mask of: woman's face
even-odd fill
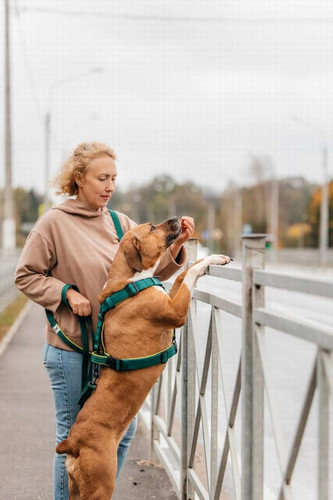
[[[77,199],[86,203],[94,210],[105,207],[115,190],[115,186],[117,174],[117,168],[113,159],[106,155],[93,159],[87,168],[85,175],[75,180],[78,186],[78,192]]]

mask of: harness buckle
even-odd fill
[[[128,283],[125,287],[125,289],[129,296],[131,297],[135,295],[140,291],[135,282],[131,282],[133,283]],[[133,289],[134,287],[134,291]]]
[[[168,353],[167,351],[163,351],[165,352],[161,353],[160,360],[161,364],[163,364],[167,363],[168,359]]]
[[[179,352],[178,351],[178,348],[177,343],[175,337],[172,341],[172,343],[175,349],[175,353]]]
[[[122,368],[122,360],[117,358],[112,358],[114,357],[110,356],[107,359],[107,366],[112,369],[118,372],[123,371]]]
[[[116,368],[117,372],[119,372],[123,371],[122,368],[122,359],[118,359],[114,360],[116,361]]]

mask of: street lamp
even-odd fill
[[[51,130],[51,118],[53,91],[57,88],[72,82],[104,71],[104,68],[96,67],[89,70],[72,76],[64,79],[59,80],[52,84],[49,89],[48,104],[48,110],[45,114],[44,122],[45,130],[45,142],[44,147],[45,155],[44,162],[45,160],[44,169],[45,182],[44,205],[44,212],[49,208],[49,204],[48,185],[50,173],[50,152]]]
[[[270,156],[263,155],[262,160],[266,170],[268,171],[269,178],[268,191],[268,197],[267,195],[268,203],[268,221],[267,219],[268,232],[271,236],[271,249],[272,261],[276,262],[278,244],[279,234],[279,183],[278,179],[276,175],[276,170],[273,161]]]
[[[319,243],[320,257],[320,264],[325,268],[327,264],[327,253],[329,241],[329,189],[328,166],[328,151],[326,135],[322,129],[316,125],[302,120],[297,117],[291,117],[291,120],[295,122],[300,123],[316,131],[321,139],[321,154],[322,162],[323,180],[321,192],[322,194],[321,198]]]
[[[8,250],[15,249],[16,245],[16,235],[13,193],[12,182],[11,153],[11,117],[10,94],[10,43],[9,20],[9,2],[6,0],[5,3],[5,82],[5,174],[4,197],[4,214],[2,226],[2,247]]]

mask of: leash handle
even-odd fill
[[[92,339],[92,346],[95,340],[93,331],[92,326],[91,315],[86,317],[78,316],[81,331],[82,349],[82,353],[83,357],[82,362],[82,372],[81,385],[83,390],[86,384],[86,383],[91,377],[91,367],[89,363],[90,356],[89,347],[89,338],[88,329],[90,330]],[[70,310],[72,310],[68,302],[67,297],[67,291],[71,288],[80,293],[78,287],[72,284],[66,284],[62,289],[61,293],[62,301],[66,306]]]
[[[50,325],[55,332],[67,346],[83,355],[82,364],[82,379],[81,377],[82,390],[85,386],[87,381],[91,376],[91,365],[89,362],[90,357],[89,346],[89,337],[88,330],[90,330],[92,339],[92,345],[94,345],[95,338],[92,326],[91,316],[86,317],[78,316],[81,332],[82,347],[79,346],[66,336],[66,335],[56,321],[54,315],[51,311],[46,309],[45,312]],[[62,301],[70,311],[71,309],[67,299],[67,291],[71,288],[80,293],[78,287],[72,284],[67,284],[62,288],[61,295]]]

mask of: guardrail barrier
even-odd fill
[[[222,489],[228,462],[232,467],[233,496],[238,500],[262,500],[264,496],[264,429],[266,406],[272,432],[279,472],[278,500],[291,500],[293,475],[316,390],[318,424],[317,443],[317,499],[328,500],[333,494],[330,478],[330,402],[333,398],[333,327],[291,312],[271,309],[265,306],[265,287],[298,292],[329,298],[333,298],[333,281],[298,277],[265,271],[265,235],[248,235],[242,239],[242,269],[227,267],[211,266],[207,275],[238,282],[242,288],[241,303],[215,294],[195,289],[186,325],[177,332],[179,351],[178,357],[172,359],[156,384],[140,413],[142,420],[150,430],[152,459],[157,458],[161,461],[181,499],[225,499]],[[272,391],[270,368],[265,345],[265,330],[268,326],[276,335],[285,334],[311,343],[316,349],[310,378],[292,439],[285,446],[279,422],[277,407]],[[231,398],[226,398],[223,358],[223,325],[221,319],[222,311],[238,318],[241,324],[241,349]],[[210,305],[210,319],[203,357],[198,332],[198,306],[203,303]],[[221,417],[226,421],[223,443],[219,445],[218,429]],[[189,260],[193,262],[196,258],[195,241],[189,244]],[[240,447],[234,425],[240,411]],[[204,459],[198,462],[197,455],[203,455]]]

